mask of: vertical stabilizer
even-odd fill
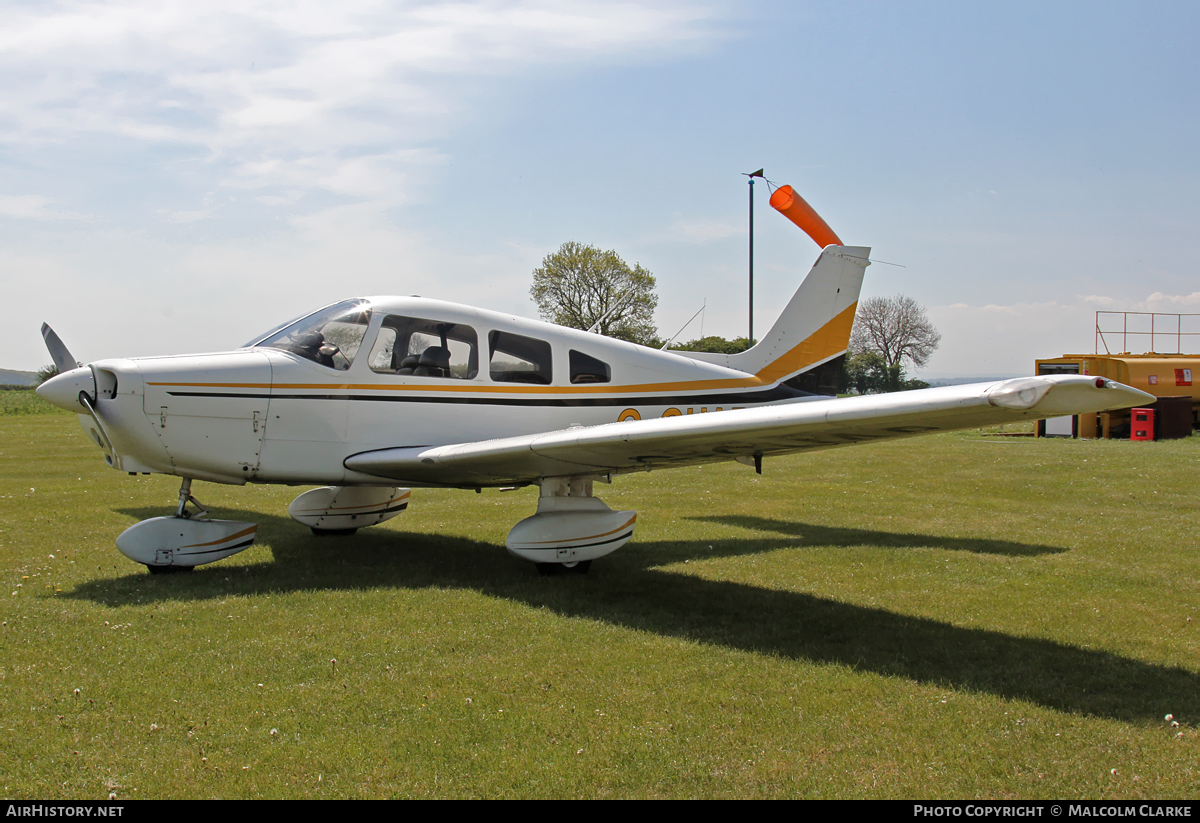
[[[830,245],[825,248],[773,326],[753,348],[738,354],[675,352],[693,359],[714,363],[758,376],[765,381],[773,383],[783,381],[814,369],[843,355],[847,350],[859,295],[870,251],[868,247]]]

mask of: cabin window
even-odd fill
[[[477,335],[472,327],[455,323],[389,314],[383,321],[369,357],[370,368],[377,373],[460,379],[474,379],[478,373],[478,356]]]
[[[540,384],[550,384],[552,380],[552,353],[550,344],[544,341],[507,332],[493,331],[489,334],[490,362],[490,376],[493,381],[502,382]]]
[[[366,301],[356,300],[338,303],[301,319],[268,336],[254,345],[274,348],[289,352],[332,369],[349,370],[360,347],[370,319],[369,306]]]
[[[572,384],[595,383],[608,383],[611,379],[611,371],[608,364],[594,357],[572,349],[569,353],[570,379]]]

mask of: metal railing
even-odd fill
[[[1109,345],[1110,339],[1114,344],[1118,335],[1122,342],[1118,353],[1131,353],[1130,338],[1139,339],[1149,338],[1148,353],[1172,354],[1196,353],[1194,338],[1200,338],[1200,314],[1179,314],[1148,312],[1130,312],[1096,311],[1095,353],[1099,354],[1102,345],[1106,354],[1112,354]],[[1185,337],[1193,344],[1192,351],[1185,352],[1182,344]],[[1159,341],[1174,346],[1174,351],[1159,348]],[[1130,328],[1130,318],[1134,318],[1133,323],[1137,328]],[[1187,327],[1195,331],[1185,331],[1185,317]],[[1102,315],[1104,324],[1110,328],[1102,328]],[[1149,329],[1144,328],[1148,321]]]

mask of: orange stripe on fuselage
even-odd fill
[[[592,394],[626,396],[633,393],[690,392],[729,389],[755,389],[770,386],[787,377],[839,354],[846,350],[857,304],[854,303],[807,338],[756,373],[743,378],[733,378],[637,384],[617,386],[594,384],[583,386],[529,386],[473,384],[451,384],[268,383],[150,382],[146,385],[172,387],[316,390],[387,391],[521,395],[542,394]],[[381,372],[381,378],[391,376]]]

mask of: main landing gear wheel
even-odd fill
[[[607,555],[624,545],[633,535],[636,518],[635,511],[614,511],[601,500],[592,496],[593,479],[585,476],[541,478],[537,513],[517,523],[506,537],[506,547],[510,554],[521,559],[534,562],[543,576],[564,573],[585,574],[590,567],[591,561]]]
[[[159,565],[145,564],[149,573],[155,575],[176,574],[192,572],[194,568],[193,566]]]
[[[387,486],[327,486],[310,490],[298,496],[288,507],[289,516],[310,529],[315,536],[352,536],[358,529],[373,526],[395,517],[407,509],[410,489]]]
[[[543,576],[550,576],[562,574],[586,574],[590,568],[592,560],[585,560],[571,563],[536,563],[539,574]]]

